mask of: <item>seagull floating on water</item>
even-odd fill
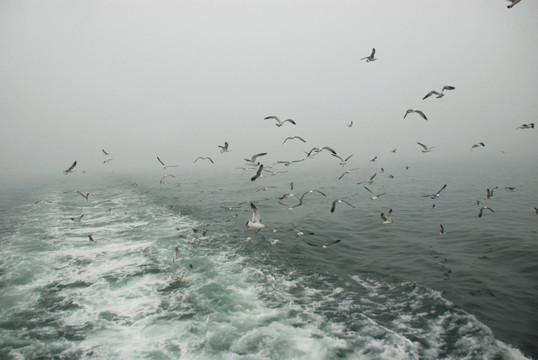
[[[371,54],[368,56],[361,59],[361,61],[364,60],[366,60],[366,62],[371,62],[377,60],[377,58],[375,58],[375,52],[376,52],[375,48],[373,48]]]
[[[437,95],[436,98],[442,98],[444,95],[444,91],[447,90],[454,90],[455,88],[456,87],[446,85],[446,86],[443,87],[441,92],[440,93],[434,90],[431,91],[423,97],[423,100],[431,96],[432,95]]]
[[[251,201],[250,205],[253,211],[252,220],[247,221],[246,225],[249,230],[254,229],[260,229],[265,228],[265,225],[261,223],[261,215],[259,211],[255,205]]]
[[[296,125],[295,121],[291,119],[287,119],[283,121],[282,121],[276,116],[268,116],[263,119],[268,120],[274,120],[276,121],[276,125],[277,127],[281,127],[284,123],[289,122],[294,125]]]
[[[427,121],[428,120],[425,114],[420,110],[408,109],[405,114],[404,116],[404,120],[408,114],[412,113],[416,113],[420,115],[423,119]]]

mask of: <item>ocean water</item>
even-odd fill
[[[448,162],[443,164],[417,163],[406,169],[398,162],[381,170],[372,163],[337,180],[341,170],[286,168],[289,173],[265,176],[251,183],[252,169],[189,174],[180,172],[160,185],[161,171],[143,174],[77,173],[36,182],[5,186],[0,191],[0,359],[450,359],[521,359],[538,357],[537,214],[536,167],[507,162],[502,165]],[[258,232],[248,230],[244,223],[251,218],[250,200],[259,208],[265,228]],[[290,210],[297,200],[277,198],[291,192],[298,196],[313,188],[324,192],[305,195],[303,205]],[[379,213],[392,209],[393,225],[384,225]],[[476,199],[492,208],[479,219]],[[337,203],[335,213],[328,211],[334,199],[346,199],[353,207]],[[437,192],[445,182],[447,186],[436,200],[421,196]],[[383,195],[373,201],[363,186]],[[485,200],[486,188],[496,187],[493,198]],[[373,184],[356,184],[367,179],[377,171]],[[173,263],[174,248],[178,247],[180,260]],[[342,240],[324,249],[321,245],[337,239]],[[443,224],[447,235],[439,236],[439,224]],[[87,200],[73,190],[91,193]],[[504,186],[516,186],[516,192],[505,191]],[[299,237],[294,227],[307,233]],[[199,239],[205,229],[207,239]],[[78,222],[71,219],[84,215]]]

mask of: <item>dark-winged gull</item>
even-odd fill
[[[383,220],[383,224],[392,224],[393,222],[391,218],[392,210],[391,208],[387,213],[388,214],[381,213],[380,216],[384,221]]]
[[[250,205],[253,212],[251,220],[247,221],[246,225],[248,229],[260,229],[265,228],[265,225],[261,223],[261,215],[259,211],[255,205],[251,201]]]
[[[423,144],[419,142],[416,143],[423,148],[422,152],[425,153],[431,152],[432,151],[434,147],[429,147],[424,144]]]
[[[285,122],[289,122],[294,125],[296,125],[295,121],[291,119],[287,119],[283,121],[282,121],[276,116],[268,116],[263,119],[268,120],[274,120],[276,121],[276,125],[277,127],[281,127]]]
[[[377,58],[375,58],[376,49],[374,48],[373,47],[371,54],[368,56],[361,59],[361,61],[364,60],[366,60],[366,62],[371,62],[377,60]]]
[[[441,92],[438,92],[434,90],[431,91],[423,97],[423,100],[431,96],[432,95],[436,95],[436,98],[442,98],[444,95],[444,91],[447,90],[454,90],[455,88],[455,87],[447,85],[446,85],[442,88]]]
[[[68,175],[66,174],[73,172],[75,167],[76,167],[77,163],[77,161],[74,161],[70,167],[66,170],[65,169],[64,174]]]
[[[350,203],[346,201],[341,199],[338,199],[333,201],[331,206],[330,211],[332,214],[335,210],[336,204],[339,203],[344,203],[348,205],[353,208],[355,208],[356,207],[350,204]]]
[[[157,160],[163,165],[163,169],[167,169],[169,167],[176,167],[179,165],[165,165],[163,161],[157,156]]]
[[[425,114],[420,110],[408,109],[405,114],[404,116],[404,120],[408,114],[412,113],[416,113],[420,115],[423,119],[427,121],[428,120]]]

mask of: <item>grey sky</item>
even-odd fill
[[[301,158],[310,147],[329,145],[343,156],[354,154],[352,166],[360,166],[374,156],[387,159],[394,147],[401,158],[476,156],[519,156],[537,151],[536,130],[514,130],[519,124],[537,122],[538,66],[538,1],[524,0],[509,10],[505,0],[447,1],[417,0],[353,1],[106,1],[0,1],[0,164],[2,174],[60,173],[76,159],[86,171],[103,170],[101,148],[111,151],[115,170],[159,169],[156,156],[183,169],[210,165],[192,163],[197,156],[212,156],[218,168],[242,166],[242,158],[261,151],[269,152],[266,162]],[[297,126],[278,127],[262,118],[269,115],[295,119]],[[421,99],[428,91],[441,89],[444,84],[457,87],[443,98]],[[413,114],[402,120],[407,108],[421,109],[428,115],[428,122]],[[290,134],[302,136],[308,143],[281,143]],[[421,154],[417,141],[436,147],[432,153]],[[371,63],[360,62],[375,47],[378,60]],[[229,141],[232,152],[220,155],[217,146]],[[472,144],[483,141],[487,148],[469,151]],[[335,160],[325,156],[319,163]]]

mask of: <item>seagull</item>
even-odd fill
[[[292,211],[295,208],[302,205],[304,203],[300,202],[292,206],[288,206],[288,205],[280,201],[278,203],[288,208],[288,210]]]
[[[521,1],[522,0],[507,0],[512,3],[506,7],[508,8],[511,8]]]
[[[377,60],[377,58],[375,58],[375,52],[376,52],[375,48],[373,48],[370,56],[365,57],[360,60],[366,60],[366,62],[369,62]]]
[[[88,234],[89,241],[94,242],[96,241],[94,239],[91,233],[89,236]]]
[[[208,160],[213,164],[214,164],[213,160],[209,157],[198,157],[198,158],[194,160],[194,164],[195,163],[200,159],[204,160]]]
[[[257,192],[262,191],[266,191],[272,188],[276,188],[276,186],[269,186],[261,188],[257,190],[255,191]]]
[[[507,186],[508,187],[504,187],[504,189],[510,192],[515,192],[516,190],[516,188],[515,187]]]
[[[309,152],[306,152],[307,156],[307,157],[311,158],[315,155],[322,151],[322,150],[326,150],[330,152],[331,154],[336,155],[336,151],[329,147],[329,146],[325,146],[321,148],[316,147],[312,148]],[[313,151],[316,154],[312,155]]]
[[[444,228],[442,224],[440,224],[440,230],[439,235],[444,235],[448,234],[444,231]]]
[[[423,148],[422,152],[425,153],[430,152],[432,151],[434,147],[428,147],[425,145],[419,142],[416,143],[421,146]]]
[[[157,156],[157,160],[163,165],[163,169],[165,169],[169,167],[176,167],[179,165],[165,165],[163,161]]]
[[[331,207],[330,211],[332,214],[335,210],[336,203],[344,203],[348,205],[353,208],[355,208],[356,207],[352,205],[348,202],[344,200],[338,199],[333,201]]]
[[[304,232],[298,229],[292,224],[292,228],[296,231],[296,236],[301,237],[299,236],[310,235],[315,235],[315,233],[311,232]]]
[[[106,164],[114,159],[110,158],[105,160],[104,159],[103,164]]]
[[[200,235],[198,229],[194,228],[193,231],[194,233],[198,235],[198,239],[199,241],[206,240],[208,239],[207,234],[207,230],[202,231],[202,232]]]
[[[396,153],[397,149],[396,147],[395,149],[391,150],[392,153]]]
[[[478,142],[480,143],[474,144],[472,145],[471,150],[475,148],[481,147],[479,146],[485,147],[485,144],[482,142]]]
[[[64,171],[64,174],[68,175],[66,174],[73,172],[75,167],[76,167],[77,163],[77,161],[74,161],[72,165],[66,170]]]
[[[340,164],[343,168],[347,163],[347,161],[354,155],[352,154],[346,158],[344,159],[338,155],[336,154],[332,154],[331,152],[331,155],[339,159],[340,161],[339,165]]]
[[[455,87],[447,85],[443,87],[441,92],[440,93],[434,90],[431,91],[423,97],[423,100],[431,96],[432,95],[438,95],[435,97],[439,98],[442,98],[444,95],[444,91],[447,90],[454,90],[455,88]]]
[[[175,247],[175,255],[172,262],[174,263],[176,262],[178,262],[182,259],[179,256],[179,248],[177,247]]]
[[[227,152],[231,151],[227,148],[229,148],[229,144],[230,143],[226,142],[225,141],[224,146],[218,145],[219,148],[221,148],[221,153]]]
[[[382,212],[380,215],[383,220],[383,224],[392,224],[393,222],[391,218],[392,210],[391,208],[386,215]]]
[[[246,225],[249,230],[254,229],[260,229],[265,228],[265,225],[261,223],[261,216],[259,211],[252,201],[250,204],[253,212],[252,219],[252,220],[247,221]]]
[[[538,208],[536,207],[534,207],[533,211],[533,215],[537,215],[538,213]]]
[[[320,246],[324,249],[327,249],[329,245],[335,244],[340,242],[341,240],[339,239],[322,245],[318,245],[308,242],[307,243],[308,245],[316,247]]]
[[[105,155],[109,155],[111,154],[103,149],[102,150],[103,154]]]
[[[359,182],[356,184],[361,184],[365,182],[369,182],[367,183],[371,184],[373,183],[373,180],[377,174],[378,173],[374,173],[369,179],[365,181]]]
[[[82,215],[81,215],[77,217],[71,217],[71,220],[77,222],[81,222],[81,220],[84,215],[83,213]]]
[[[181,276],[179,281],[182,282],[186,282],[184,281],[188,280],[188,277],[192,271],[193,267],[193,265],[191,264],[189,264],[189,269]]]
[[[495,186],[491,188],[492,189],[487,188],[486,198],[483,199],[487,200],[493,197],[494,190],[498,188],[499,187]]]
[[[277,161],[277,164],[284,164],[282,165],[288,166],[292,164],[293,163],[300,162],[304,161],[304,159],[300,159],[300,160],[282,161]]]
[[[516,131],[518,129],[533,129],[534,127],[534,123],[529,123],[531,124],[523,124],[517,128],[516,127]]]
[[[446,188],[447,184],[444,184],[442,187],[437,193],[428,195],[423,195],[423,197],[430,197],[431,199],[435,199],[435,198],[440,196],[440,192]]]
[[[277,245],[279,242],[279,240],[277,239],[268,239],[269,243],[273,246]]]
[[[348,174],[352,171],[360,169],[358,168],[354,168],[349,170],[348,170],[343,173],[342,173],[338,179],[339,180],[341,180],[342,179],[344,175]]]
[[[320,194],[325,197],[327,196],[322,192],[318,190],[314,189],[307,191],[301,195],[301,197],[299,199],[300,202],[302,202],[305,195],[314,193],[315,192],[319,193]]]
[[[272,171],[264,169],[263,170],[263,171],[271,173],[272,176],[274,176],[281,173],[286,173],[289,171]]]
[[[296,125],[295,121],[291,119],[287,119],[283,121],[282,121],[276,116],[268,116],[264,118],[266,120],[271,119],[276,121],[276,125],[277,127],[281,127],[285,122],[289,122],[293,124],[294,125]]]
[[[288,140],[298,139],[299,140],[305,143],[307,142],[302,138],[299,136],[290,136],[286,138],[282,144],[283,144]]]
[[[379,196],[381,196],[387,193],[374,194],[370,189],[369,189],[365,186],[363,187],[374,196],[371,197],[372,200],[375,200],[379,198]]]
[[[495,211],[487,206],[482,206],[479,211],[478,217],[480,217],[478,218],[482,217],[483,211],[483,209],[485,209],[489,210],[494,213],[495,213]]]
[[[349,125],[347,126],[351,128],[353,125],[353,121],[349,121],[351,122],[348,124]]]
[[[256,174],[249,180],[254,181],[258,178],[261,177],[261,173],[263,169],[263,164],[260,164],[256,173]]]
[[[436,208],[436,204],[434,203],[433,202],[431,209],[432,210],[434,210]]]
[[[83,193],[77,190],[74,191],[76,192],[86,199],[87,201],[88,199],[88,198],[90,194],[89,191],[87,194],[83,194]]]
[[[408,109],[405,114],[404,116],[404,120],[408,114],[412,113],[416,113],[420,115],[423,119],[427,121],[428,120],[425,114],[420,110]]]
[[[258,166],[261,164],[258,162],[256,162],[256,158],[262,156],[267,155],[267,153],[257,153],[259,154],[252,155],[251,159],[244,158],[245,162],[246,161],[245,165],[250,166]]]
[[[371,162],[375,162],[377,160],[377,156],[376,156],[369,161]]]

